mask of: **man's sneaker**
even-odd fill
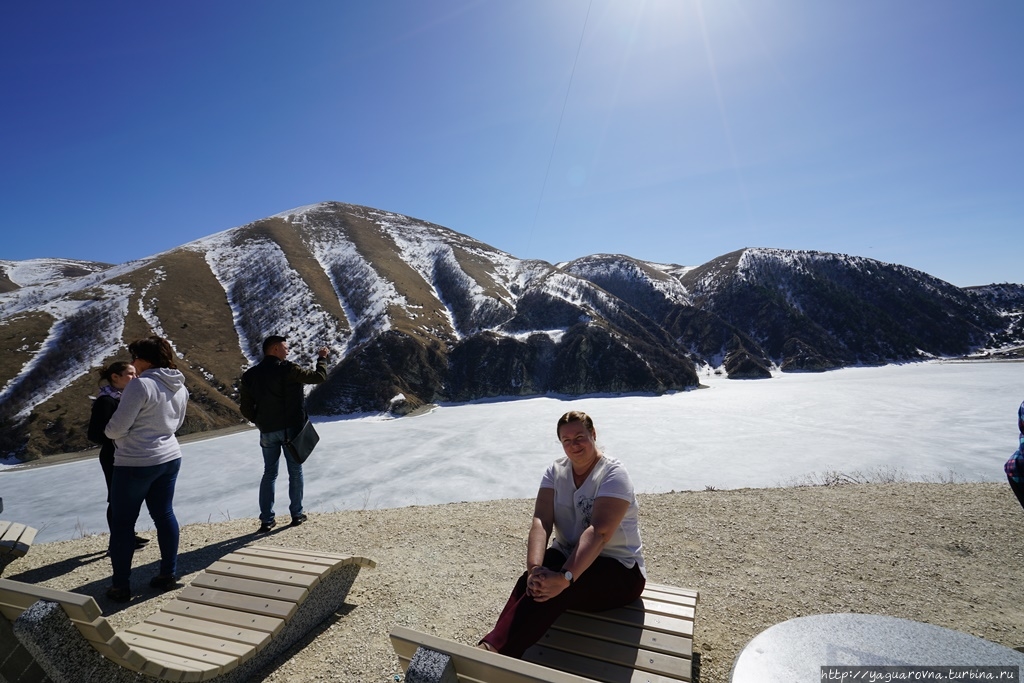
[[[269,522],[263,522],[259,528],[256,533],[259,534],[263,534],[267,533],[276,526],[276,520],[272,520]]]
[[[178,577],[172,575],[168,576],[161,576],[159,575],[152,578],[150,582],[150,587],[163,591],[167,591],[182,587],[178,581]]]
[[[106,590],[106,597],[113,602],[122,603],[128,603],[131,599],[131,593],[129,588],[119,588],[111,586]]]
[[[298,516],[292,517],[291,526],[298,526],[305,522],[308,518],[305,513],[300,513]]]

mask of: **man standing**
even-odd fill
[[[260,440],[264,461],[264,471],[259,490],[260,526],[257,533],[268,533],[276,524],[274,506],[276,482],[280,457],[283,449],[289,477],[289,489],[291,525],[296,527],[308,519],[302,508],[303,484],[302,464],[296,461],[287,450],[282,448],[284,443],[298,434],[307,420],[304,404],[304,384],[318,384],[324,382],[327,376],[326,359],[330,351],[325,347],[319,349],[315,370],[308,371],[287,360],[288,346],[284,336],[268,336],[263,343],[263,360],[242,375],[240,391],[240,409],[243,416],[255,424],[260,432]]]

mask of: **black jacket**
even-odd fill
[[[100,394],[93,403],[87,434],[89,440],[101,446],[99,456],[100,463],[108,480],[108,489],[110,482],[110,477],[112,473],[115,447],[114,442],[105,435],[104,430],[111,417],[117,409],[119,401],[111,396]]]
[[[263,360],[243,374],[240,387],[240,409],[243,416],[255,424],[261,432],[273,432],[290,428],[301,429],[307,418],[304,408],[304,384],[318,384],[324,382],[327,376],[326,358],[318,358],[314,371],[305,370],[290,361],[280,359],[274,356],[265,356]]]

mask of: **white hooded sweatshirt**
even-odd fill
[[[181,457],[181,451],[175,433],[184,422],[189,394],[185,387],[183,374],[177,370],[165,368],[150,368],[128,383],[123,391],[119,405],[105,428],[105,435],[115,442],[114,466],[142,467],[158,465]]]

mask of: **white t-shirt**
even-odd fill
[[[591,524],[594,500],[599,497],[609,497],[627,500],[630,506],[618,528],[601,551],[600,555],[614,558],[628,568],[639,565],[642,575],[646,578],[638,520],[638,509],[632,483],[626,470],[618,460],[602,455],[582,485],[577,489],[573,481],[571,461],[566,457],[560,458],[549,466],[542,479],[541,488],[554,489],[554,517],[553,546],[568,557],[575,548],[582,534]]]

